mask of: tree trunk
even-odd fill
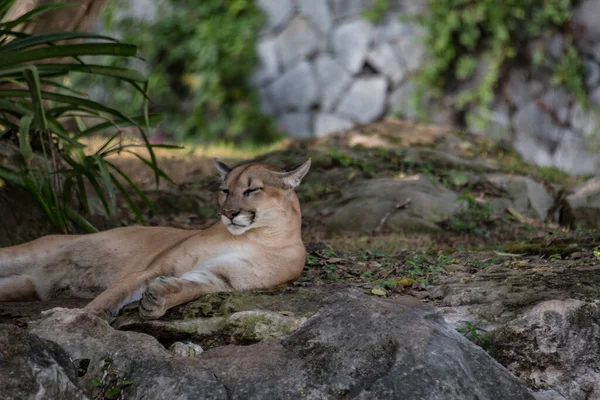
[[[61,32],[88,32],[92,27],[98,17],[106,4],[108,0],[71,0],[65,3],[73,6],[67,8],[51,11],[43,14],[32,22],[18,26],[15,30],[30,34],[41,34]],[[4,21],[16,19],[25,13],[39,6],[50,4],[56,4],[57,0],[16,0],[3,19]]]

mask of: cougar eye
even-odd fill
[[[225,188],[221,188],[220,191],[224,194],[229,194],[229,190]]]
[[[260,188],[257,188],[247,189],[244,193],[245,196],[249,196],[251,193],[256,192],[262,189],[262,188],[258,187]]]

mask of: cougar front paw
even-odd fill
[[[166,302],[164,297],[158,291],[156,286],[150,285],[143,295],[139,304],[139,313],[142,318],[147,319],[155,319],[160,317],[165,314],[166,310]]]

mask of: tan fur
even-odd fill
[[[140,299],[140,315],[152,319],[162,316],[169,308],[195,299],[206,293],[262,288],[273,288],[297,279],[304,267],[305,251],[301,237],[301,217],[300,206],[294,189],[308,170],[311,160],[290,172],[282,172],[269,164],[246,164],[231,170],[217,160],[217,168],[224,178],[219,196],[222,216],[220,222],[204,230],[198,231],[156,227],[134,227],[120,228],[89,235],[70,235],[49,236],[18,246],[0,249],[0,301],[24,300],[37,297],[43,300],[61,297],[95,298],[85,307],[92,312],[116,314],[123,305]]]

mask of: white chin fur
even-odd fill
[[[234,218],[233,222],[238,225],[233,225],[230,220],[226,217],[225,216],[221,216],[221,220],[222,222],[227,228],[231,234],[236,235],[240,235],[244,233],[250,229],[252,224],[240,226],[242,222],[239,217]]]

